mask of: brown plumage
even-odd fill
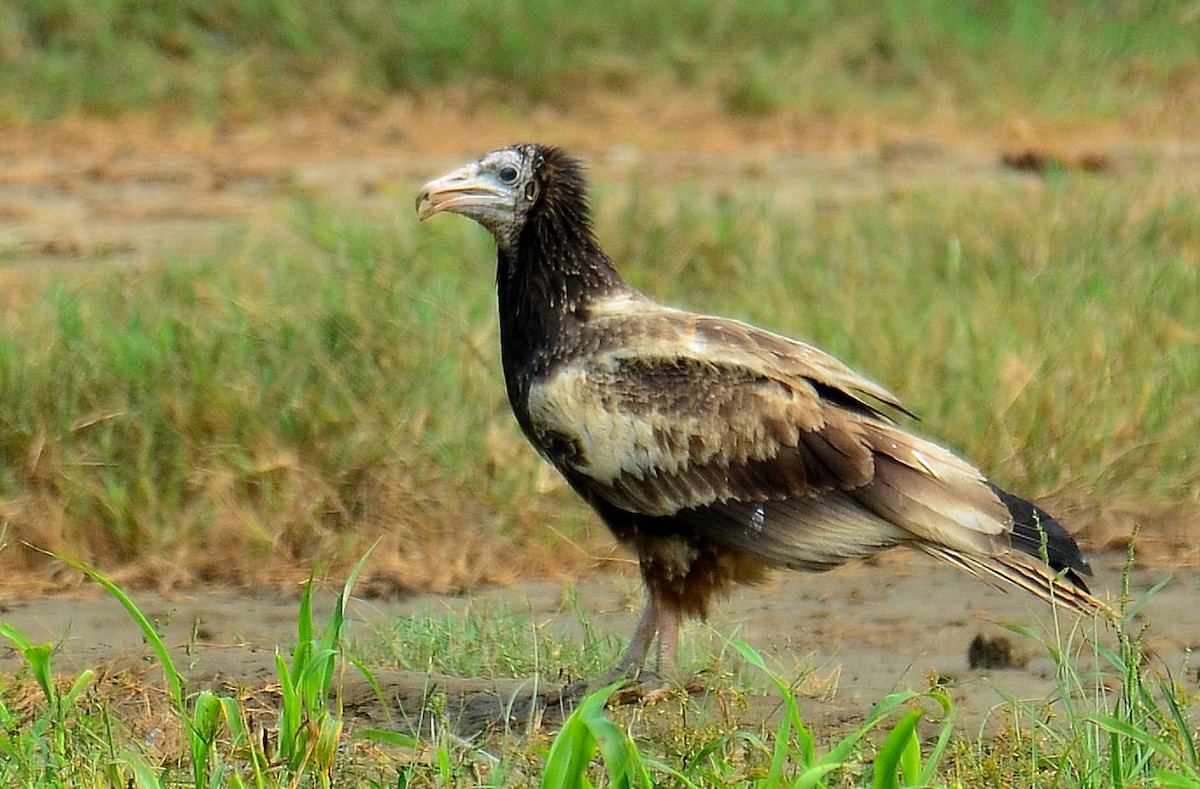
[[[1091,570],[1071,536],[1043,510],[994,486],[982,473],[946,449],[898,427],[882,409],[904,410],[895,396],[818,349],[737,321],[684,312],[657,305],[622,280],[593,234],[581,165],[561,149],[531,144],[492,151],[478,161],[426,184],[416,201],[421,218],[449,210],[482,223],[496,238],[502,361],[511,406],[525,436],[595,510],[621,542],[636,550],[649,597],[619,670],[638,669],[657,634],[659,670],[671,670],[681,615],[705,616],[710,599],[738,583],[759,582],[771,567],[821,571],[904,544],[953,563],[986,580],[1010,583],[1083,612],[1104,610],[1081,579]]]

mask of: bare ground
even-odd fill
[[[649,177],[670,178],[684,166],[694,178],[755,177],[778,186],[820,179],[852,198],[934,183],[981,186],[1009,179],[1035,179],[1047,155],[1064,164],[1119,174],[1156,157],[1164,179],[1195,179],[1200,169],[1200,144],[1149,138],[1142,130],[1053,128],[1018,122],[991,135],[968,135],[941,121],[924,128],[893,127],[874,119],[835,125],[784,119],[730,122],[703,105],[592,104],[570,115],[535,109],[529,116],[464,111],[452,101],[395,104],[370,115],[349,111],[315,111],[268,123],[186,127],[147,117],[104,123],[79,120],[0,136],[0,305],[21,298],[22,284],[64,275],[85,276],[102,264],[136,265],[163,255],[210,245],[224,233],[273,227],[279,222],[279,206],[290,194],[311,193],[384,218],[410,209],[411,187],[469,154],[516,139],[541,137],[575,145],[611,176],[637,170]],[[1054,688],[1054,667],[1036,643],[1011,637],[1009,668],[969,668],[968,648],[975,636],[1003,637],[1002,621],[1050,627],[1050,610],[1020,595],[1004,594],[923,558],[901,555],[819,576],[786,575],[762,589],[741,591],[715,612],[711,631],[693,626],[692,638],[735,633],[762,651],[789,676],[805,674],[806,718],[831,730],[859,719],[889,689],[924,686],[933,676],[951,680],[963,727],[986,725],[1003,689],[1019,698],[1044,699]],[[216,588],[137,593],[142,609],[158,620],[194,686],[239,687],[270,702],[275,650],[294,644],[298,593]],[[167,722],[166,704],[138,629],[116,602],[87,587],[44,597],[30,591],[39,584],[4,584],[1,616],[32,639],[60,642],[59,672],[102,667],[102,683],[134,711],[148,738]],[[381,707],[364,684],[347,677],[347,710],[359,719],[399,725],[418,718],[430,692],[444,692],[463,733],[500,726],[535,692],[534,680],[458,679],[377,668],[389,703]],[[355,601],[356,629],[394,617],[502,604],[550,627],[571,628],[562,581],[528,580],[462,597],[428,595]],[[1200,644],[1200,579],[1183,571],[1145,607],[1154,649],[1172,671],[1181,671]],[[640,597],[633,575],[619,571],[592,576],[577,587],[586,612],[603,633],[629,634]],[[1091,532],[1101,595],[1119,590],[1125,523]],[[1165,551],[1178,563],[1196,563],[1197,541],[1171,539]],[[1132,573],[1135,598],[1168,571],[1141,566]],[[551,695],[563,682],[551,669],[537,691]],[[15,671],[18,657],[0,646],[0,670]],[[772,702],[765,701],[755,715],[769,715]]]
[[[1111,645],[1113,635],[1103,626],[1062,613],[1056,628],[1052,609],[1023,594],[1002,592],[926,557],[900,552],[869,565],[850,566],[824,575],[784,574],[762,588],[744,589],[716,608],[711,623],[685,627],[684,646],[721,650],[724,638],[739,638],[754,646],[787,680],[796,682],[803,717],[825,736],[859,724],[874,703],[893,690],[925,688],[935,679],[949,684],[961,729],[967,734],[994,730],[1004,725],[1003,693],[1039,705],[1054,698],[1057,672],[1044,644],[1006,631],[1004,624],[1022,625],[1081,650],[1074,662],[1084,674],[1094,654],[1080,639],[1088,633]],[[133,595],[141,610],[156,624],[192,690],[206,687],[258,697],[266,710],[273,702],[276,650],[286,655],[295,642],[299,593],[200,588],[165,594],[147,591]],[[0,616],[35,642],[57,643],[56,671],[70,677],[87,668],[100,668],[100,690],[147,736],[174,728],[158,668],[137,627],[118,602],[93,587],[71,593],[26,600],[8,599]],[[541,675],[510,679],[450,677],[372,665],[386,704],[353,669],[343,676],[346,713],[354,722],[406,729],[420,728],[431,696],[444,696],[450,721],[462,735],[526,728],[531,718],[530,698],[538,699],[533,717],[551,724],[561,713],[555,699],[572,680],[548,665]],[[526,612],[529,626],[579,639],[579,621],[560,582],[534,580],[463,596],[427,595],[353,600],[349,637],[367,643],[395,617],[443,617],[470,607],[475,614]],[[1194,615],[1200,580],[1195,573],[1180,572],[1145,605],[1132,629],[1146,623],[1157,670],[1168,670],[1188,687],[1200,681],[1194,654],[1200,647],[1200,617]],[[641,596],[633,573],[614,572],[577,584],[577,598],[585,617],[602,634],[626,637],[632,630]],[[1110,551],[1096,558],[1095,588],[1110,596],[1120,590],[1124,555]],[[756,693],[740,716],[746,726],[777,712],[777,695]],[[1169,574],[1158,568],[1135,567],[1129,577],[1134,601]],[[0,646],[0,671],[16,671],[20,658],[8,645]],[[318,628],[332,606],[332,593],[317,596]],[[720,700],[698,691],[687,702],[710,710]],[[989,645],[971,661],[971,643],[979,637]],[[766,683],[750,675],[751,687],[765,688]]]

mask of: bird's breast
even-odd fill
[[[562,469],[581,473],[601,484],[610,484],[620,476],[628,474],[641,478],[649,474],[674,473],[686,462],[686,457],[664,439],[671,431],[656,423],[663,418],[649,404],[626,398],[617,399],[602,387],[598,387],[585,369],[570,365],[543,379],[532,382],[527,399],[527,410],[535,442],[542,453]]]

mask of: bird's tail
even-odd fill
[[[1108,619],[1115,619],[1119,616],[1111,607],[1088,592],[1087,587],[1074,582],[1069,576],[1070,570],[1056,570],[1023,553],[1013,552],[997,556],[973,555],[936,545],[924,544],[920,547],[927,553],[944,560],[999,588],[1019,587],[1054,605],[1060,605],[1082,614],[1090,616],[1099,614]]]
[[[1013,522],[1011,540],[1012,548],[1043,561],[1077,587],[1086,592],[1088,588],[1082,576],[1092,576],[1092,569],[1071,534],[1053,517],[1036,505],[989,483],[992,490],[1009,511]]]
[[[1011,541],[1013,551],[998,555],[969,554],[937,545],[922,545],[924,550],[1000,587],[1017,586],[1053,604],[1059,604],[1086,615],[1100,614],[1110,619],[1118,617],[1112,608],[1092,595],[1083,577],[1092,575],[1092,569],[1071,534],[1047,512],[1027,501],[989,483],[992,490],[1008,510],[1013,522]]]

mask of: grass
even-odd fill
[[[280,702],[272,746],[265,732],[252,731],[251,715],[236,695],[215,693],[209,690],[191,691],[154,626],[125,591],[90,567],[67,561],[119,601],[143,635],[163,672],[167,695],[185,744],[176,764],[155,765],[130,742],[122,722],[102,711],[94,717],[80,716],[77,704],[97,672],[90,669],[81,673],[66,694],[59,693],[51,677],[52,645],[34,645],[8,623],[0,625],[0,632],[17,647],[45,696],[46,708],[27,721],[9,713],[0,700],[0,715],[6,730],[0,747],[11,759],[0,772],[13,785],[74,786],[79,781],[147,789],[191,785],[199,789],[226,786],[238,789],[249,786],[333,785],[334,763],[344,727],[333,692],[335,671],[343,659],[346,604],[369,553],[363,556],[349,575],[325,628],[318,635],[311,611],[311,580],[304,590],[297,619],[298,639],[290,660],[276,653]],[[175,776],[173,767],[190,774],[191,780]]]
[[[893,692],[879,699],[866,719],[839,736],[816,735],[799,714],[795,681],[774,672],[751,646],[732,642],[739,663],[767,679],[780,711],[761,726],[750,727],[681,698],[658,705],[606,708],[613,686],[593,692],[558,726],[546,726],[533,717],[519,729],[467,739],[457,737],[443,720],[428,734],[346,721],[339,699],[350,664],[380,693],[370,669],[349,644],[347,605],[366,556],[350,572],[327,623],[319,630],[312,614],[309,582],[297,613],[297,642],[289,657],[277,652],[278,702],[266,715],[248,705],[249,693],[192,689],[134,599],[94,569],[75,565],[119,600],[143,635],[163,674],[174,719],[182,734],[178,751],[160,755],[131,735],[130,721],[108,709],[106,697],[92,688],[96,671],[85,670],[63,692],[52,678],[53,646],[33,644],[7,623],[0,631],[23,655],[25,680],[11,678],[0,687],[0,777],[7,785],[170,787],[327,787],[442,786],[645,787],[665,785],[703,788],[734,785],[818,789],[868,785],[875,789],[927,786],[1200,786],[1196,698],[1145,655],[1140,633],[1130,633],[1132,618],[1145,600],[1122,599],[1122,621],[1114,637],[1078,631],[1023,635],[1038,639],[1059,666],[1057,700],[1035,706],[1012,698],[1001,711],[1012,720],[1005,737],[970,740],[954,733],[952,687]],[[474,632],[465,649],[493,655],[497,633]],[[743,693],[724,676],[711,694]],[[30,676],[42,699],[31,703],[25,689]],[[560,645],[565,653],[587,648],[585,644]],[[432,696],[428,715],[441,715]]]
[[[574,102],[581,87],[616,93],[646,83],[717,94],[729,113],[851,114],[885,108],[911,116],[948,115],[989,122],[1033,114],[1066,119],[1127,118],[1141,125],[1194,117],[1200,16],[1191,2],[1105,4],[1016,0],[997,3],[903,2],[803,3],[614,2],[599,13],[561,0],[426,2],[182,2],[163,5],[133,0],[41,0],[5,6],[0,15],[0,116],[20,122],[77,113],[108,115],[152,109],[210,119],[312,103],[377,103],[396,93],[465,86],[472,100]]]
[[[387,223],[356,219],[302,200],[295,203],[295,238],[243,239],[215,251],[139,269],[105,270],[30,288],[0,313],[0,510],[10,548],[0,555],[15,569],[43,561],[17,544],[22,540],[115,568],[146,557],[169,557],[185,579],[263,582],[277,566],[287,579],[305,575],[311,563],[343,568],[378,535],[398,584],[451,591],[545,566],[547,547],[575,543],[580,560],[610,545],[585,510],[526,447],[508,411],[497,361],[491,240],[465,221],[418,224],[406,211]],[[980,194],[915,189],[881,199],[848,200],[817,188],[802,202],[734,188],[713,200],[692,184],[654,190],[601,183],[598,233],[637,286],[669,303],[746,319],[823,346],[892,389],[924,420],[917,429],[944,440],[1008,486],[1030,495],[1054,494],[1093,513],[1132,499],[1139,503],[1150,539],[1171,537],[1156,517],[1172,511],[1179,536],[1193,523],[1200,484],[1193,458],[1200,413],[1194,394],[1200,386],[1200,228],[1195,194],[1161,189],[1153,179],[1120,182],[1062,173],[1035,191],[1019,178]]]
[[[591,626],[572,591],[567,604],[577,618],[581,639],[577,642],[564,640],[542,624],[530,622],[529,614],[494,605],[470,606],[466,612],[417,618],[397,617],[386,628],[380,627],[356,647],[356,652],[372,663],[396,668],[457,676],[494,677],[525,677],[553,667],[568,676],[583,677],[599,676],[616,663],[622,646],[612,637],[600,637]]]

